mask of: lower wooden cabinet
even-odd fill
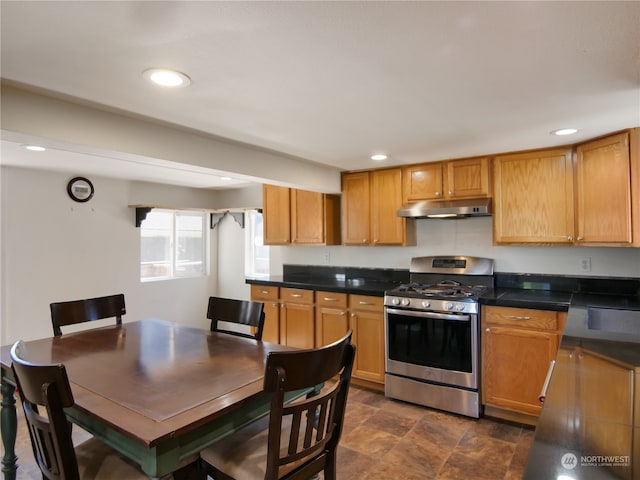
[[[555,359],[566,314],[561,312],[503,307],[486,306],[482,308],[482,402],[485,406],[485,412],[493,416],[534,424],[541,410],[539,396],[551,363]]]
[[[316,346],[327,345],[344,337],[349,328],[349,318],[347,312],[347,294],[330,292],[316,291]]]
[[[314,291],[309,290],[286,288],[282,288],[280,292],[281,307],[280,318],[280,343],[286,345],[307,349],[315,347],[315,323],[314,300]]]
[[[384,381],[384,302],[382,297],[377,297],[358,295],[349,295],[349,325],[353,332],[352,342],[356,345],[356,356],[352,375],[357,378],[383,384]]]
[[[251,301],[259,301],[264,303],[265,322],[264,324],[262,340],[267,342],[276,343],[280,343],[280,315],[279,288],[273,286],[251,285]]]

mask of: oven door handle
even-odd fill
[[[386,312],[391,314],[423,318],[440,319],[444,320],[465,321],[470,321],[470,316],[463,314],[446,314],[434,312],[426,311],[421,311],[403,310],[390,308],[386,308]]]

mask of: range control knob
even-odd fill
[[[430,302],[425,300],[426,301],[422,301],[422,307],[425,308],[429,308],[431,306]]]
[[[396,306],[400,304],[400,299],[396,297],[394,297],[391,299],[391,303]]]
[[[458,304],[455,309],[459,312],[463,312],[465,308],[464,304]]]
[[[403,298],[401,301],[402,306],[409,306],[410,302],[410,299],[406,298]]]
[[[446,310],[450,310],[449,311],[453,310],[454,306],[453,303],[447,303],[445,306]]]

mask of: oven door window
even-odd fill
[[[461,316],[464,320],[450,320],[392,313],[387,312],[388,339],[388,355],[390,360],[435,368],[465,372],[472,372],[472,341],[471,322],[468,316]]]

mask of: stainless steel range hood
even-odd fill
[[[428,201],[424,201],[406,204],[397,213],[398,216],[412,218],[462,218],[478,216],[491,216],[491,199],[486,199],[456,200]]]

